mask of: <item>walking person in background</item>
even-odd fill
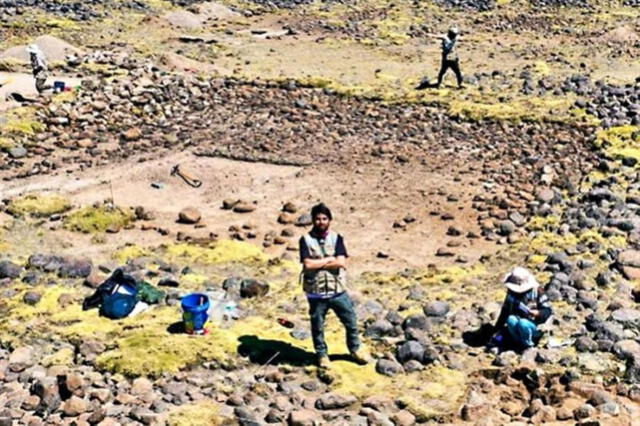
[[[329,208],[321,203],[312,208],[311,213],[313,224],[313,229],[299,240],[300,260],[303,265],[303,270],[301,276],[304,290],[308,300],[313,342],[318,361],[318,366],[323,370],[327,370],[331,367],[324,335],[324,325],[327,312],[332,309],[345,327],[347,346],[350,352],[351,359],[358,364],[367,364],[370,360],[361,348],[356,317],[353,303],[347,292],[347,280],[346,271],[347,253],[343,237],[330,229],[332,214]]]
[[[435,84],[430,83],[427,78],[423,79],[419,86],[415,89],[420,90],[428,88],[438,88],[442,83],[444,76],[448,69],[451,69],[454,73],[456,77],[458,88],[463,88],[463,79],[459,64],[459,59],[457,51],[457,43],[462,40],[459,35],[459,31],[457,27],[451,27],[448,31],[446,35],[441,35],[429,34],[426,36],[433,38],[441,39],[442,56],[441,65],[437,81]]]
[[[37,91],[41,93],[45,90],[49,89],[52,86],[46,85],[46,81],[48,77],[48,70],[45,57],[43,53],[36,44],[31,44],[26,49],[30,56],[30,61]]]

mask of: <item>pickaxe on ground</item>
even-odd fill
[[[193,177],[189,174],[185,172],[180,169],[179,164],[176,164],[172,169],[171,174],[172,176],[176,175],[180,177],[189,185],[195,188],[201,187],[202,183],[203,182]]]

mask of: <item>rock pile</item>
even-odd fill
[[[63,1],[46,1],[46,2],[34,0],[0,0],[0,18],[10,19],[9,17],[25,14],[29,8],[37,8],[45,12],[59,15],[62,17],[80,21],[85,21],[106,16],[104,12],[104,8],[114,9],[143,10],[147,9],[146,3],[136,0],[130,0],[122,2],[107,0]]]
[[[524,71],[520,76],[523,81],[521,92],[527,94],[534,94],[543,95],[550,93],[557,95],[564,95],[573,93],[581,97],[575,103],[576,107],[582,109],[588,114],[601,120],[602,127],[607,128],[614,126],[621,126],[629,124],[640,125],[640,83],[618,86],[599,81],[594,82],[586,75],[577,74],[567,78],[561,82],[556,82],[549,78],[541,78],[535,83],[532,74],[528,71]]]

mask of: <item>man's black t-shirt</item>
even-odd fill
[[[300,262],[303,263],[305,258],[311,258],[310,252],[305,240],[304,236],[299,239],[300,258]],[[348,257],[343,237],[338,234],[335,250],[335,256],[343,256]]]

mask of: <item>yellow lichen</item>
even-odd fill
[[[44,194],[30,194],[23,197],[11,200],[8,207],[8,212],[15,216],[49,217],[55,214],[60,214],[68,211],[71,207],[71,203],[66,199],[58,195]]]
[[[87,207],[72,213],[65,220],[65,227],[70,230],[86,233],[99,232],[103,232],[112,226],[123,227],[127,225],[134,219],[134,214],[129,210],[102,206],[100,207]]]

